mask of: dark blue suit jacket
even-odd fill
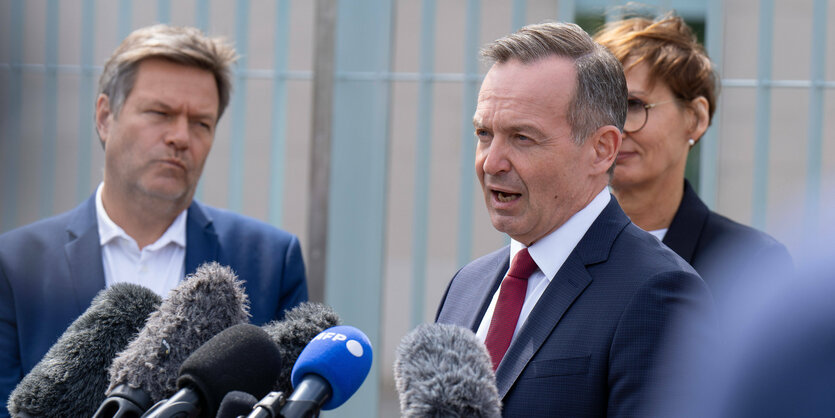
[[[793,275],[793,261],[786,247],[767,234],[753,228],[740,224],[709,210],[685,179],[683,198],[663,240],[664,243],[695,268],[700,275],[710,287],[713,294],[724,308],[732,308],[728,304],[738,303],[738,296],[751,286],[758,286],[764,277],[772,278],[787,277]]]
[[[630,222],[613,198],[572,252],[549,285],[512,342],[496,372],[498,391],[503,401],[503,416],[536,417],[636,416],[645,407],[653,388],[655,368],[671,325],[681,315],[708,315],[713,304],[705,284],[691,267],[656,239]],[[438,312],[437,322],[455,324],[476,330],[495,292],[508,268],[510,248],[506,247],[470,263],[459,271],[451,281]]]
[[[6,414],[5,403],[10,393],[25,374],[29,372],[61,335],[72,321],[88,308],[94,296],[106,286],[93,196],[73,210],[0,235],[0,398],[4,407],[0,409],[0,415]],[[200,264],[211,260],[230,266],[245,283],[245,288],[251,303],[251,322],[258,325],[283,317],[283,312],[307,299],[307,287],[300,245],[296,237],[260,221],[222,210],[206,206],[194,201],[187,211],[185,273],[193,273]]]

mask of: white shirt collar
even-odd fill
[[[539,268],[550,282],[573,250],[609,202],[611,198],[608,188],[604,188],[588,205],[576,213],[557,229],[539,240],[527,249]],[[521,243],[515,240],[511,240],[510,249],[510,259],[512,260],[518,251],[526,247]]]
[[[108,216],[102,202],[102,195],[103,181],[98,187],[96,193],[96,213],[101,246],[105,245],[117,238],[122,238],[135,244],[135,240],[131,237],[118,225]],[[166,246],[173,243],[181,247],[185,247],[186,235],[186,227],[187,209],[178,215],[169,227],[158,240],[146,247],[149,250],[155,250]]]

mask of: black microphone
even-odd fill
[[[217,413],[216,418],[237,418],[242,416],[245,417],[250,414],[258,402],[258,399],[254,396],[248,393],[236,390],[226,394],[221,402]]]
[[[492,418],[501,416],[501,406],[491,360],[484,344],[469,329],[447,324],[425,324],[418,327],[403,338],[398,348],[394,369],[395,386],[399,394],[402,417],[447,416]]]
[[[177,383],[178,390],[169,400],[159,403],[142,417],[155,418],[188,417],[214,417],[222,400],[231,391],[240,391],[260,397],[268,393],[276,379],[280,369],[281,361],[278,349],[266,332],[256,326],[248,324],[240,324],[229,328],[212,338],[193,353],[182,365]]]
[[[291,381],[291,373],[294,365],[301,352],[313,338],[326,329],[338,325],[341,321],[339,317],[331,307],[320,303],[304,302],[286,312],[283,321],[273,321],[263,326],[263,328],[277,345],[281,354],[282,364],[282,370],[272,391],[282,392],[288,396],[294,390]]]
[[[66,417],[90,416],[102,401],[108,385],[107,369],[116,354],[127,346],[129,341],[138,333],[148,317],[161,304],[161,298],[151,290],[135,284],[119,283],[98,293],[87,310],[72,323],[34,368],[25,376],[12,393],[8,402],[8,410],[14,416],[43,416]]]
[[[187,357],[209,339],[230,326],[247,322],[249,314],[248,299],[243,289],[243,284],[229,267],[212,262],[203,265],[170,292],[157,311],[152,314],[139,334],[113,362],[110,368],[110,385],[107,391],[107,397],[96,413],[94,418],[115,417],[138,417],[156,402],[169,397],[176,391],[177,371]]]

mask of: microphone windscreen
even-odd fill
[[[136,338],[116,358],[110,368],[110,385],[108,395],[115,387],[124,384],[142,391],[150,397],[153,403],[175,394],[179,367],[188,356],[212,337],[230,326],[247,322],[249,315],[248,299],[241,283],[231,268],[212,262],[203,265],[170,292],[157,311],[152,314]]]
[[[501,417],[501,406],[491,361],[485,346],[470,329],[448,324],[425,324],[418,327],[403,338],[398,348],[394,368],[395,385],[400,399],[402,417],[450,416],[471,417]]]
[[[281,362],[278,348],[265,331],[256,326],[248,324],[239,324],[225,330],[213,337],[188,357],[182,365],[177,383],[179,389],[193,387],[200,393],[203,404],[201,415],[214,416],[221,401],[227,393],[234,391],[242,391],[253,395],[258,398],[265,396],[270,390],[275,381],[280,370]]]
[[[323,410],[335,409],[349,399],[359,388],[367,376],[372,363],[372,348],[368,337],[360,330],[351,326],[342,325],[327,329],[318,335],[307,345],[299,356],[292,370],[292,383],[295,388],[307,374],[315,374],[324,379],[330,384],[332,391],[330,399],[322,406]]]
[[[71,417],[92,415],[104,398],[108,383],[107,369],[118,352],[124,349],[140,330],[148,317],[161,304],[161,298],[149,289],[131,283],[119,283],[98,293],[87,310],[73,322],[36,366],[25,376],[9,397],[8,408],[12,415]]]
[[[233,391],[226,394],[221,402],[217,413],[216,418],[236,418],[243,415],[245,417],[251,413],[258,402],[258,399],[254,396],[248,393],[240,391]]]
[[[283,320],[270,322],[262,327],[268,333],[280,350],[282,362],[282,369],[273,390],[283,392],[287,397],[292,391],[291,376],[292,368],[303,349],[313,338],[326,329],[340,324],[341,320],[331,307],[320,303],[304,302],[286,312]]]

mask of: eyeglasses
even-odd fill
[[[623,129],[624,133],[634,133],[639,131],[646,125],[648,118],[649,110],[659,105],[669,103],[675,101],[675,99],[648,104],[637,98],[630,98],[627,102],[627,113],[625,123]]]

